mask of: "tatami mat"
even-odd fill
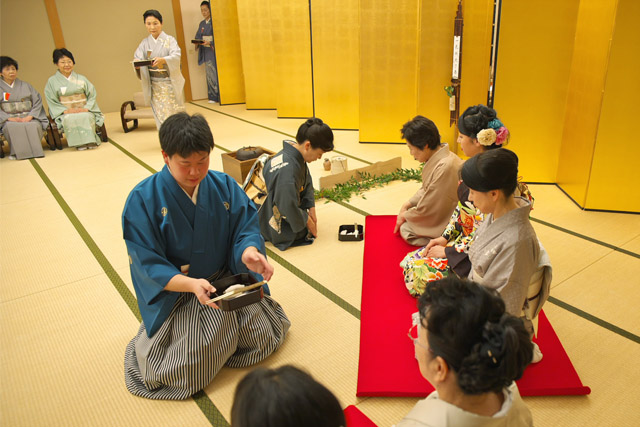
[[[178,402],[148,400],[131,396],[124,385],[124,349],[139,327],[139,323],[124,304],[105,275],[95,277],[2,304],[1,364],[2,388],[1,410],[3,426],[70,425],[120,425],[159,426],[207,425],[207,420],[192,399]]]
[[[29,161],[0,160],[0,217],[3,228],[0,238],[2,286],[0,290],[1,425],[209,425],[209,420],[192,399],[181,402],[152,401],[134,397],[125,390],[123,375],[123,355],[126,344],[136,333],[139,323],[111,280],[133,292],[119,218],[127,195],[134,185],[151,174],[146,166],[159,171],[163,165],[154,121],[140,121],[141,128],[125,134],[120,125],[119,113],[108,113],[106,122],[110,137],[116,144],[103,144],[96,150],[81,152],[66,148],[62,151],[45,151],[46,158],[35,160],[60,193],[84,229],[111,266],[99,263]],[[356,398],[360,295],[363,242],[338,242],[338,225],[364,222],[364,217],[354,209],[378,215],[397,213],[401,204],[419,188],[419,182],[394,183],[352,198],[346,205],[317,202],[320,236],[313,245],[280,251],[270,246],[276,273],[270,284],[272,292],[292,320],[292,328],[282,348],[260,365],[271,367],[292,363],[307,369],[337,395],[343,406],[354,404],[380,426],[390,426],[404,416],[418,399],[405,398]],[[551,258],[554,269],[553,297],[638,336],[640,319],[633,303],[638,300],[637,279],[640,274],[639,258],[565,232],[563,228],[635,253],[640,253],[640,215],[580,211],[555,185],[531,185],[536,202],[532,217],[550,224],[533,223]],[[544,308],[584,383],[593,389],[589,397],[526,398],[537,426],[640,425],[637,407],[640,351],[638,343],[550,302]],[[222,107],[187,105],[187,111],[203,113],[211,125],[218,148],[211,155],[211,169],[222,170],[221,153],[248,145],[259,145],[278,152],[286,133],[294,135],[302,119],[277,119],[275,111],[246,111],[244,105]],[[405,169],[419,167],[404,145],[357,144],[358,132],[336,131],[336,150],[348,153],[350,169],[401,155]],[[228,421],[235,384],[249,369],[224,369],[205,392]],[[325,172],[320,161],[310,164],[315,183]],[[237,118],[210,111],[216,109]]]

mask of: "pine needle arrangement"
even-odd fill
[[[358,172],[358,178],[352,178],[348,181],[342,184],[338,184],[334,187],[330,189],[315,190],[315,200],[324,198],[328,201],[340,202],[341,201],[348,201],[354,195],[360,195],[363,199],[367,199],[363,193],[373,188],[382,187],[390,182],[398,180],[405,182],[412,180],[422,182],[422,173],[421,169],[403,169],[401,168],[391,173],[378,176],[372,176],[371,174]]]

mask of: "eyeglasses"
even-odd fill
[[[428,347],[424,345],[419,342],[418,334],[418,330],[417,329],[418,325],[417,324],[413,324],[410,328],[407,334],[409,339],[413,341],[414,345],[416,345],[432,353],[434,353],[433,352],[430,347]],[[415,336],[416,334],[415,338],[413,332],[415,328]]]

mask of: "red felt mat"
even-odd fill
[[[400,262],[406,254],[415,248],[403,241],[401,236],[392,234],[396,216],[366,216],[361,316],[360,347],[357,396],[408,396],[423,397],[433,391],[433,387],[421,376],[414,354],[414,345],[406,335],[411,325],[411,314],[417,311],[417,300],[410,296],[404,285]],[[591,393],[589,387],[583,386],[570,360],[546,316],[542,311],[539,316],[538,336],[536,340],[544,356],[541,362],[529,366],[521,379],[517,383],[522,396],[554,395],[583,395]]]
[[[344,412],[346,420],[346,427],[376,427],[378,426],[374,423],[354,405],[351,405],[344,409]]]

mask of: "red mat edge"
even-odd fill
[[[572,386],[557,388],[545,389],[545,388],[526,390],[519,389],[522,396],[554,396],[577,395],[587,395],[591,393],[591,388],[583,385],[581,380],[574,367],[563,346],[561,344],[561,348],[570,364],[570,368],[580,384],[580,386]],[[375,391],[362,391],[359,379],[357,382],[356,397],[415,397],[422,398],[426,397],[429,393],[425,391],[421,392]],[[556,334],[553,328],[543,312],[541,312],[541,316],[549,323],[550,329],[557,341],[561,343]],[[367,229],[367,222],[374,217],[396,217],[389,215],[384,215],[376,216],[372,215],[365,218],[365,226]],[[366,258],[367,250],[367,246],[365,243],[363,258]],[[365,268],[365,264],[363,261],[363,279],[366,275]],[[363,327],[361,322],[360,329],[361,336]],[[358,371],[358,379],[360,376],[360,365]],[[359,343],[361,348],[362,342]]]
[[[354,405],[349,405],[343,410],[345,417],[346,423],[346,427],[377,427],[377,425],[372,421],[361,411]]]

